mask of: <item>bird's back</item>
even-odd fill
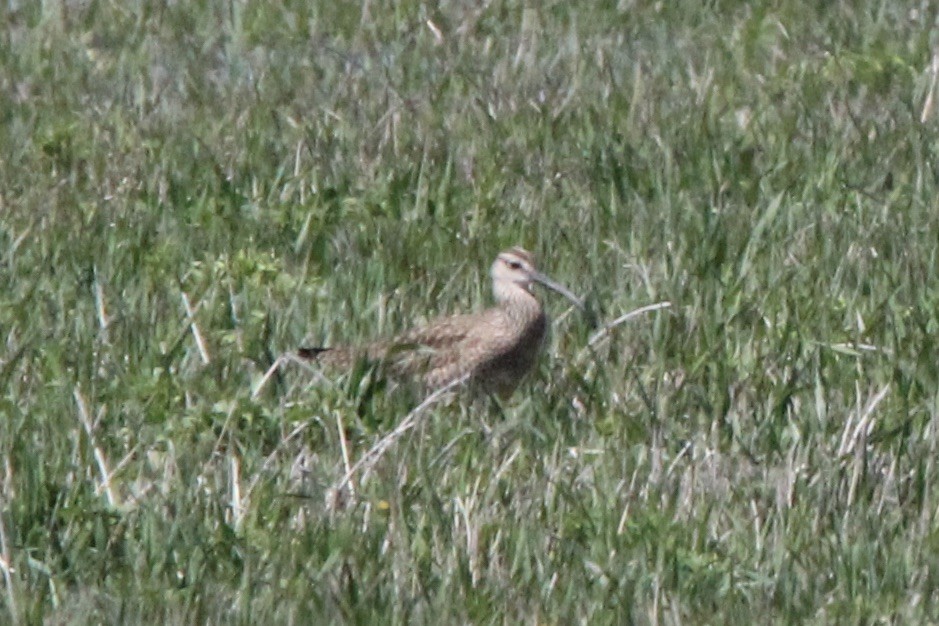
[[[392,378],[418,380],[431,389],[444,386],[466,375],[485,391],[507,396],[513,391],[521,379],[532,367],[546,333],[547,323],[545,315],[535,301],[535,306],[522,311],[510,310],[502,306],[491,308],[476,314],[443,317],[393,338],[355,347],[302,349],[300,355],[336,369],[348,369],[360,362],[380,363]]]

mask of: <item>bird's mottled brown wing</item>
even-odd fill
[[[441,318],[391,339],[372,343],[365,346],[327,350],[307,349],[300,354],[310,355],[325,366],[350,369],[355,363],[365,360],[382,364],[388,374],[395,378],[418,381],[431,388],[439,388],[468,374],[486,390],[508,395],[531,367],[545,331],[545,319],[541,314],[525,319],[514,318],[499,308],[491,308],[477,314]]]
[[[458,346],[465,341],[477,317],[468,315],[440,318],[390,339],[377,341],[360,346],[325,348],[302,348],[297,352],[301,357],[313,360],[325,366],[338,369],[347,369],[362,361],[383,362],[391,374],[400,377],[409,376],[421,379],[429,372],[447,362],[460,352]]]
[[[462,375],[463,347],[472,336],[480,315],[458,315],[432,320],[427,324],[406,332],[380,346],[370,349],[370,355],[374,358],[384,358],[392,374],[404,378],[418,380],[429,386],[445,384]],[[454,374],[445,373],[452,370]]]
[[[394,339],[393,343],[410,343],[437,349],[448,349],[463,342],[471,331],[479,315],[457,315],[433,320],[424,325],[405,332]]]
[[[519,332],[524,333],[524,329],[518,329],[502,310],[493,308],[471,317],[472,324],[467,324],[465,333],[446,349],[439,350],[430,358],[424,380],[429,387],[440,387],[469,373],[484,389],[502,393],[506,388],[505,381],[511,379],[513,387],[530,367],[534,353],[540,344],[541,336],[533,338],[531,355],[519,353]]]

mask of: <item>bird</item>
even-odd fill
[[[523,378],[533,367],[548,330],[548,318],[540,302],[533,292],[534,285],[539,284],[566,297],[582,310],[586,311],[584,303],[565,287],[537,270],[534,256],[526,249],[516,246],[498,253],[490,269],[495,306],[476,313],[445,316],[391,338],[357,346],[300,348],[297,356],[336,369],[349,369],[362,362],[380,364],[391,379],[415,380],[429,389],[437,389],[464,379],[487,394],[497,395],[504,400],[512,395]]]

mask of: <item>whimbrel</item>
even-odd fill
[[[583,310],[584,304],[567,289],[536,270],[533,255],[519,246],[499,253],[491,268],[491,275],[496,305],[478,313],[443,317],[391,339],[378,341],[358,347],[315,348],[301,348],[298,353],[301,357],[313,360],[332,368],[348,368],[361,361],[381,362],[392,378],[417,380],[429,388],[439,388],[465,377],[488,393],[495,393],[504,398],[510,396],[526,373],[532,368],[547,331],[548,320],[539,301],[531,291],[535,282],[564,295]]]

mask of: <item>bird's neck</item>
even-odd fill
[[[494,289],[494,294],[497,304],[519,320],[525,320],[540,316],[542,312],[540,302],[530,291],[516,284],[495,284]]]

